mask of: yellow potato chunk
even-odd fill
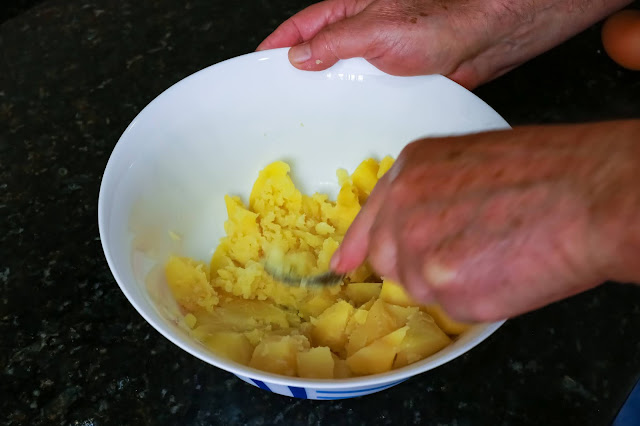
[[[389,156],[385,156],[380,162],[377,174],[377,178],[380,179],[391,167],[394,163],[394,159]]]
[[[437,306],[419,306],[409,297],[401,286],[389,281],[379,282],[380,278],[366,263],[347,274],[343,282],[333,286],[319,288],[305,281],[299,286],[280,282],[265,270],[302,276],[327,272],[332,257],[342,241],[347,230],[379,180],[392,166],[394,158],[386,157],[381,161],[366,159],[350,174],[342,169],[336,172],[340,189],[334,202],[325,194],[303,195],[292,181],[289,165],[281,161],[273,162],[260,171],[247,200],[231,194],[224,198],[228,217],[224,224],[225,232],[207,265],[200,261],[172,255],[164,266],[167,283],[184,316],[179,323],[189,334],[216,353],[240,363],[277,374],[314,378],[344,378],[387,371],[391,368],[406,365],[428,356],[451,342],[445,332],[453,334],[464,330],[466,326],[453,321]],[[187,239],[169,231],[170,238],[188,243]]]
[[[358,196],[357,189],[350,183],[345,183],[340,190],[337,198],[336,205],[330,214],[331,221],[331,225],[334,226],[337,232],[343,235],[344,234],[359,212],[361,207]]]
[[[267,336],[258,344],[253,352],[249,365],[251,367],[269,372],[289,376],[295,376],[297,373],[297,353],[309,349],[309,344],[307,340],[304,336]]]
[[[335,379],[349,378],[354,376],[346,361],[340,358],[334,354],[332,354],[334,361],[334,370],[333,374]]]
[[[186,324],[189,328],[193,329],[195,326],[197,322],[197,317],[191,313],[189,313],[184,316],[185,325]]]
[[[351,272],[347,275],[351,283],[357,283],[366,282],[368,278],[372,277],[374,275],[370,267],[366,262]]]
[[[457,321],[448,316],[444,310],[438,305],[433,304],[422,306],[421,309],[430,315],[435,321],[438,326],[446,333],[450,335],[458,335],[468,330],[470,324]],[[414,301],[411,298],[401,285],[388,280],[384,280],[380,294],[380,298],[385,301],[392,304],[402,306],[417,306],[418,304]]]
[[[321,314],[336,302],[336,299],[334,295],[328,292],[319,292],[314,294],[300,306],[300,311],[305,318],[313,317],[317,317]]]
[[[378,283],[359,283],[355,282],[347,285],[345,289],[345,293],[348,299],[358,306],[363,304],[374,298],[378,297],[380,293],[382,284]]]
[[[288,328],[290,325],[289,318],[286,311],[279,307],[265,301],[249,300],[238,298],[229,298],[223,302],[218,309],[227,323],[235,327],[244,330],[248,330],[254,327],[262,325],[271,325],[278,328]]]
[[[350,336],[355,328],[363,325],[366,321],[369,312],[368,311],[369,308],[365,309],[359,308],[361,309],[356,309],[349,320],[345,329],[345,335]]]
[[[341,168],[336,171],[336,175],[338,179],[338,182],[340,186],[344,185],[345,182],[350,181],[350,176],[347,170]]]
[[[361,375],[383,373],[391,369],[399,347],[407,332],[409,327],[405,326],[375,341],[369,345],[359,350],[354,354],[347,358],[347,364],[354,373]]]
[[[244,334],[231,331],[217,331],[215,332],[209,333],[202,339],[204,344],[214,352],[234,361],[245,365],[250,361],[254,348]]]
[[[334,375],[335,362],[332,353],[328,347],[315,347],[306,352],[297,352],[297,361],[298,377],[310,378],[331,379],[335,376]]]
[[[378,298],[372,305],[368,313],[365,323],[354,328],[350,335],[346,349],[348,357],[350,356],[373,341],[399,328],[397,320],[390,314],[386,308],[386,303]]]
[[[401,306],[415,306],[417,305],[411,298],[401,285],[392,281],[384,279],[379,298],[388,303]]]
[[[396,368],[404,366],[425,358],[435,353],[450,344],[451,340],[437,325],[431,317],[423,312],[419,311],[411,316],[408,321],[408,330],[405,337],[399,346],[397,356],[393,365]]]
[[[311,333],[314,344],[321,346],[328,346],[334,351],[338,351],[344,346],[347,339],[345,332],[346,326],[354,310],[353,306],[344,300],[341,300],[331,306],[315,319],[312,319],[313,328]]]
[[[173,296],[180,305],[191,311],[203,308],[211,312],[214,306],[218,304],[219,299],[216,290],[210,285],[207,269],[203,263],[186,258],[171,256],[165,266],[165,274],[168,284]]]
[[[376,301],[380,299],[372,299],[370,300],[359,307],[359,309],[365,310],[368,312]]]
[[[251,209],[257,213],[266,213],[276,207],[284,207],[287,211],[298,210],[301,206],[302,200],[302,196],[296,188],[288,175],[290,169],[289,165],[281,161],[277,161],[268,165],[261,171],[252,189],[249,200]]]
[[[410,306],[401,306],[389,304],[387,302],[386,307],[387,311],[392,315],[396,322],[397,327],[400,327],[406,325],[411,317],[420,311],[418,307]]]
[[[378,162],[373,159],[367,159],[358,166],[351,177],[353,184],[357,190],[360,202],[364,203],[373,189],[378,179],[377,175],[379,168]]]
[[[225,201],[229,218],[225,223],[225,230],[228,236],[229,242],[226,246],[226,254],[234,261],[242,263],[246,263],[250,260],[257,260],[263,243],[262,238],[255,238],[259,235],[258,214],[252,212],[245,207],[239,197],[231,197],[227,195]]]
[[[289,317],[287,312],[276,306],[262,301],[246,300],[235,298],[227,298],[211,312],[201,311],[196,311],[195,315],[197,319],[197,326],[194,331],[199,335],[203,335],[210,331],[226,330],[241,331],[249,331],[258,328],[265,328],[276,329],[289,327]]]

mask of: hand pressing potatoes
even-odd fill
[[[487,321],[507,318],[542,306],[592,287],[607,280],[640,282],[640,123],[640,119],[571,126],[534,126],[455,137],[418,140],[407,146],[392,167],[381,179],[345,236],[343,243],[332,259],[332,268],[338,272],[351,270],[367,259],[375,270],[386,278],[400,282],[419,303],[437,302],[458,320]]]

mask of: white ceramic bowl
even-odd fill
[[[434,368],[468,351],[495,331],[502,323],[475,326],[445,349],[415,364],[383,374],[340,380],[314,380],[281,376],[259,371],[217,356],[189,336],[163,278],[162,263],[171,252],[208,261],[221,236],[226,215],[223,198],[228,192],[247,197],[259,170],[272,161],[282,159],[290,162],[295,182],[306,192],[321,191],[334,196],[337,192],[336,171],[340,166],[351,171],[366,157],[396,156],[409,141],[426,136],[459,134],[510,127],[497,113],[469,91],[441,76],[395,77],[384,74],[362,59],[341,61],[329,70],[315,73],[296,70],[288,63],[286,48],[244,55],[209,67],[177,83],[149,104],[135,119],[121,136],[106,167],[99,194],[99,229],[105,255],[114,277],[130,302],[147,321],[168,339],[189,353],[215,366],[233,373],[248,383],[283,395],[313,399],[336,399],[360,396],[389,388],[415,375]]]

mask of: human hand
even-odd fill
[[[402,283],[417,302],[438,302],[457,320],[486,321],[502,319],[526,312],[587,289],[607,280],[640,282],[640,120],[568,126],[536,126],[447,138],[426,139],[412,143],[404,149],[391,169],[382,177],[348,231],[331,264],[337,273],[352,270],[367,259],[380,275]]]
[[[325,70],[340,59],[362,57],[383,71],[396,75],[442,74],[468,88],[473,88],[502,74],[570,37],[631,1],[627,0],[598,1],[594,0],[447,0],[326,0],[306,8],[283,23],[258,46],[258,50],[295,46],[289,52],[289,58],[293,65],[304,70]]]

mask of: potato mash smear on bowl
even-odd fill
[[[378,180],[392,165],[394,159],[387,157],[379,162],[373,159],[364,160],[351,175],[341,169],[336,173],[341,188],[335,202],[323,194],[303,195],[295,186],[289,175],[290,166],[283,162],[274,162],[262,170],[252,189],[247,206],[239,197],[226,195],[225,199],[228,216],[225,226],[226,236],[222,238],[208,265],[197,260],[172,255],[165,267],[166,278],[172,293],[183,310],[185,320],[195,338],[216,353],[250,367],[282,375],[325,379],[344,378],[380,373],[419,361],[449,345],[454,337],[466,329],[467,325],[453,321],[437,306],[417,306],[399,285],[379,277],[365,264],[345,277],[342,283],[331,287],[293,286],[280,283],[264,271],[264,257],[284,258],[297,275],[304,276],[328,271],[330,258],[341,242],[345,233]]]

